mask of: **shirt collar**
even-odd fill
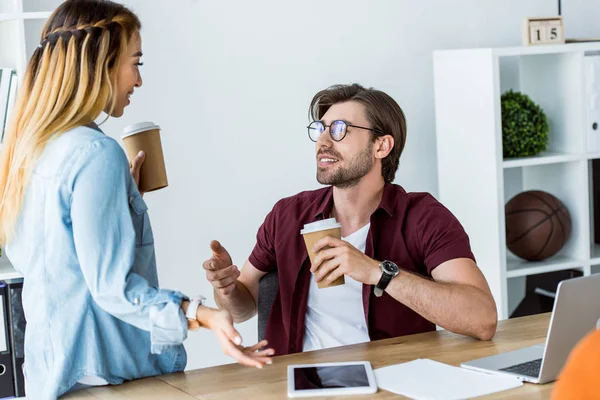
[[[389,216],[393,216],[395,210],[396,196],[396,191],[392,183],[387,182],[384,186],[383,195],[377,210],[381,209],[388,213]],[[333,188],[329,186],[326,193],[323,197],[319,206],[316,211],[314,217],[317,218],[321,217],[323,219],[329,218],[331,214],[333,206]],[[401,190],[405,193],[403,189]]]
[[[333,206],[333,187],[329,186],[326,190],[326,194],[322,198],[321,203],[317,209],[314,217],[317,218],[322,217],[320,218],[324,219],[328,218],[331,213]]]
[[[93,121],[89,123],[85,125],[85,126],[98,131],[100,132],[104,132],[99,128],[99,126]]]

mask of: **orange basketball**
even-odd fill
[[[505,206],[506,241],[508,249],[516,255],[528,261],[540,261],[552,256],[561,250],[569,238],[571,231],[571,220],[569,212],[561,201],[549,193],[537,190],[521,192],[511,199]]]

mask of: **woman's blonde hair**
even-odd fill
[[[29,62],[4,139],[0,156],[0,246],[9,242],[17,223],[25,192],[35,164],[50,139],[71,129],[93,122],[105,109],[110,116],[115,106],[116,80],[120,61],[133,35],[141,29],[141,24],[137,16],[124,6],[111,1],[93,0],[66,0],[50,17],[43,30],[40,43]]]

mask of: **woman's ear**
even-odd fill
[[[377,158],[383,159],[383,158],[387,157],[393,148],[394,144],[394,138],[390,135],[386,135],[377,138],[377,144],[376,148],[377,150],[375,156]]]

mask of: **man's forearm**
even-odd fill
[[[436,282],[402,270],[399,275],[391,281],[386,290],[388,294],[428,320],[443,328],[456,333],[467,335],[484,340],[490,340],[494,335],[497,323],[497,313],[493,298],[485,292],[474,286],[463,284],[440,282]]]
[[[218,307],[229,311],[236,323],[243,322],[253,317],[257,312],[257,305],[247,289],[241,282],[236,281],[236,287],[230,294],[226,295],[222,294],[219,290],[215,290],[215,300]]]

